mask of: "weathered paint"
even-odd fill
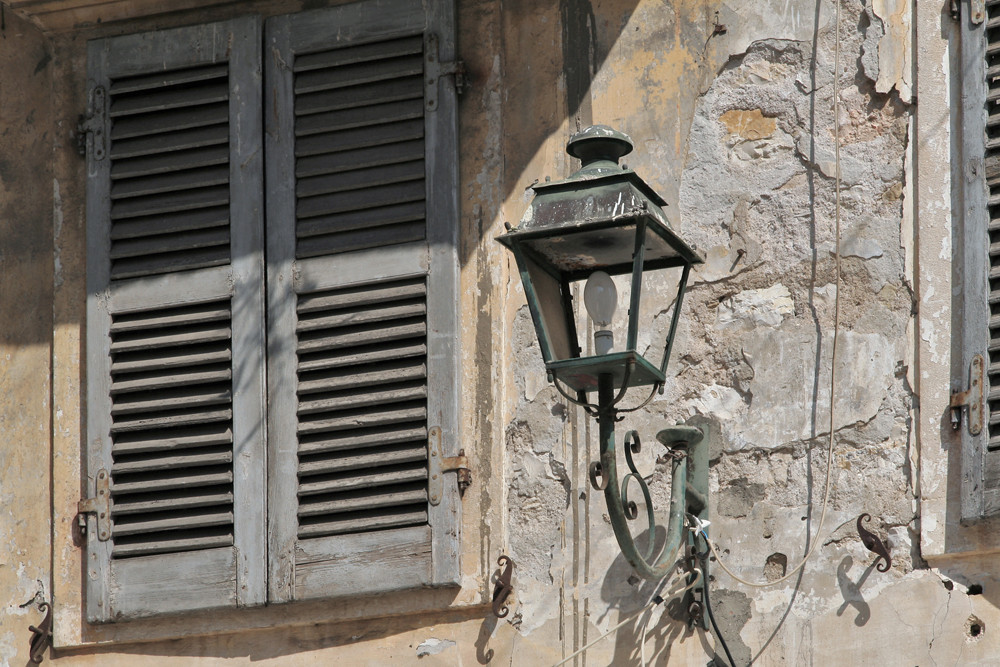
[[[955,441],[946,420],[953,350],[950,276],[954,89],[949,84],[954,28],[939,4],[881,0],[843,5],[841,115],[833,118],[834,4],[777,0],[563,0],[559,3],[459,2],[460,50],[471,80],[461,103],[461,359],[465,406],[460,433],[475,479],[464,500],[462,587],[457,589],[96,627],[82,622],[82,545],[75,521],[75,504],[90,485],[81,478],[83,286],[83,165],[73,149],[72,129],[83,106],[86,38],[220,18],[253,10],[274,15],[325,2],[188,3],[163,16],[161,4],[139,0],[8,2],[0,39],[0,310],[1,538],[10,546],[0,558],[0,664],[24,665],[36,594],[55,601],[57,662],[69,665],[202,664],[551,664],[591,641],[649,598],[651,585],[633,583],[586,476],[597,429],[548,385],[511,257],[492,238],[524,215],[533,181],[564,178],[576,168],[562,149],[579,126],[601,121],[631,134],[637,150],[624,160],[668,200],[667,216],[707,257],[687,297],[665,395],[626,421],[648,441],[637,458],[660,508],[666,508],[668,468],[651,442],[663,422],[696,417],[718,422],[722,436],[713,444],[712,529],[728,564],[750,579],[773,578],[821,540],[802,576],[767,590],[745,588],[715,568],[715,610],[737,659],[763,664],[924,664],[932,661],[991,664],[999,642],[995,527],[958,525]],[[633,664],[646,621],[646,656],[656,664],[706,664],[714,639],[685,629],[674,604],[631,621],[587,653],[589,664]],[[841,137],[841,282],[832,496],[822,535],[816,536],[825,471],[834,310],[834,122]],[[866,571],[871,557],[853,531],[853,521],[864,510],[892,547],[895,566],[886,574]],[[498,554],[510,553],[517,563],[510,617],[497,621],[487,611]],[[644,347],[666,328],[672,310],[670,298],[643,305]],[[901,632],[920,641],[885,642]]]

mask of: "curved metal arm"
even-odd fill
[[[609,517],[618,543],[626,559],[641,578],[659,580],[668,575],[673,567],[675,555],[684,537],[683,519],[688,505],[688,455],[677,457],[673,461],[671,496],[666,538],[659,554],[654,553],[656,536],[654,519],[647,485],[635,467],[632,455],[641,449],[636,433],[629,431],[624,440],[627,466],[629,470],[620,486],[618,482],[617,461],[614,433],[615,415],[613,409],[604,409],[598,416],[600,435],[600,473]],[[645,554],[640,553],[627,522],[638,514],[635,504],[629,501],[627,491],[631,480],[638,482],[646,501],[650,543]],[[602,376],[599,389],[599,403],[603,408],[615,397],[610,377],[605,380]],[[675,444],[686,444],[682,439]],[[693,498],[697,504],[699,499]]]

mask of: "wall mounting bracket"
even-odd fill
[[[879,572],[887,572],[891,566],[891,557],[888,548],[885,544],[878,536],[864,528],[862,522],[871,520],[871,515],[864,513],[858,516],[856,524],[857,530],[864,546],[870,551],[878,555],[878,557],[873,564]]]
[[[33,625],[29,626],[32,636],[30,643],[29,656],[30,662],[37,664],[41,664],[44,658],[44,654],[47,647],[51,644],[52,638],[52,613],[51,606],[48,602],[42,601],[38,603],[39,610],[45,612],[45,615],[38,627]]]
[[[509,612],[509,607],[505,604],[509,596],[514,591],[511,582],[512,571],[514,567],[514,562],[508,555],[501,555],[498,559],[497,563],[503,570],[497,574],[492,600],[492,610],[494,615],[498,618],[503,618],[507,616]]]

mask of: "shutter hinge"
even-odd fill
[[[105,158],[105,135],[107,96],[104,86],[96,86],[92,92],[87,113],[80,115],[76,129],[77,150],[80,155],[86,157],[88,149],[96,162]]]
[[[98,471],[95,484],[96,488],[96,493],[95,497],[80,500],[78,504],[78,522],[82,530],[86,532],[86,514],[96,514],[98,537],[100,541],[108,541],[111,535],[110,502],[110,478],[106,468]]]
[[[464,449],[460,449],[456,457],[442,457],[441,446],[442,431],[440,427],[432,427],[428,433],[428,461],[429,465],[428,476],[428,491],[429,503],[434,506],[439,505],[443,496],[444,486],[444,473],[457,472],[457,482],[460,495],[464,495],[465,490],[471,485],[472,479]]]
[[[950,400],[951,418],[951,425],[954,430],[959,430],[961,425],[962,408],[967,406],[967,425],[970,434],[975,436],[982,432],[984,420],[984,396],[985,372],[983,356],[977,354],[971,359],[969,374],[969,388],[965,391],[953,393]]]
[[[441,77],[453,74],[456,93],[463,94],[466,84],[466,72],[464,62],[460,60],[445,62],[439,61],[438,37],[434,34],[428,34],[426,39],[425,82],[425,106],[428,111],[435,111],[438,106],[438,83]]]
[[[972,23],[976,25],[982,24],[985,19],[985,0],[969,0],[970,10],[970,18]]]

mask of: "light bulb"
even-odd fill
[[[614,283],[610,275],[602,271],[594,271],[587,280],[584,290],[584,300],[587,311],[591,318],[600,329],[609,327],[617,306],[617,291]]]
[[[595,271],[588,279],[584,289],[584,302],[587,310],[597,329],[594,333],[595,352],[599,355],[608,354],[613,347],[613,334],[609,328],[617,306],[617,291],[614,283],[610,275],[602,271]]]

